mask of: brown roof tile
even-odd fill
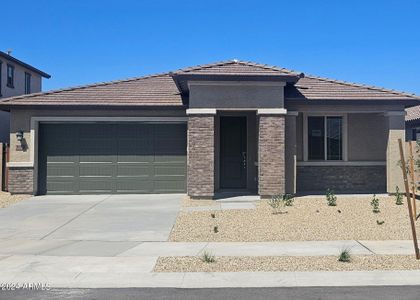
[[[406,109],[406,114],[407,112],[405,119],[407,122],[412,121],[416,121],[420,119],[420,105],[418,106],[411,107]]]
[[[249,62],[232,60],[182,69],[173,72],[111,82],[93,84],[89,85],[3,99],[0,104],[8,106],[23,105],[98,105],[113,106],[117,105],[138,106],[183,106],[182,98],[171,76],[173,74],[187,74],[192,73],[196,74],[255,75],[274,75],[297,76],[302,77],[302,73],[282,68]],[[420,100],[420,98],[414,95],[381,88],[312,76],[306,76],[293,85],[287,85],[285,92],[286,100],[327,100],[331,99],[338,100]]]

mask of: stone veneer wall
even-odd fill
[[[324,193],[329,188],[336,192],[355,193],[386,193],[386,166],[297,166],[297,192],[320,192]]]
[[[258,156],[259,156],[258,165],[259,194],[263,199],[277,194],[281,194],[285,192],[285,115],[259,115],[259,119]]]
[[[214,163],[215,159],[214,152],[215,147],[214,142],[214,115],[191,115],[188,119],[188,164],[187,187],[188,195],[193,198],[212,198],[214,195]]]
[[[8,191],[12,194],[33,194],[33,181],[34,179],[33,168],[16,168],[10,167],[8,175]]]

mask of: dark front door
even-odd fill
[[[246,117],[220,117],[220,173],[220,188],[246,188],[247,160],[247,136]]]

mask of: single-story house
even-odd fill
[[[415,141],[419,141],[420,143],[420,106],[413,106],[415,107],[410,107],[406,109],[406,140]]]
[[[282,68],[249,62],[233,60],[186,68],[166,73],[9,98],[0,102],[0,109],[11,112],[11,152],[9,166],[9,191],[13,193],[57,194],[118,193],[186,193],[193,198],[212,198],[220,192],[237,192],[255,194],[265,197],[285,193],[305,193],[324,192],[329,188],[337,192],[354,193],[394,192],[397,185],[402,186],[401,172],[397,166],[399,160],[398,139],[405,140],[405,108],[419,104],[420,98],[414,95],[375,87],[307,75]]]

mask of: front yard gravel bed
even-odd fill
[[[378,270],[413,270],[420,269],[420,261],[416,260],[414,256],[384,255],[370,255],[366,256],[353,256],[351,262],[339,262],[336,256],[297,257],[216,257],[214,263],[208,263],[204,262],[198,257],[159,257],[155,266],[154,272],[257,272],[286,271],[354,271],[359,270],[363,271]]]
[[[27,199],[33,196],[30,195],[22,195],[24,194],[16,195],[12,195],[9,193],[0,191],[0,208],[4,208],[9,206],[20,201]]]
[[[380,213],[373,213],[371,205],[372,196],[337,196],[337,206],[328,206],[325,196],[313,197],[296,197],[293,206],[283,208],[282,213],[273,214],[272,209],[265,200],[258,202],[255,209],[237,210],[180,212],[170,237],[170,241],[179,242],[205,242],[209,241],[220,242],[226,241],[237,242],[265,241],[322,240],[400,240],[411,239],[411,232],[406,204],[404,198],[404,205],[396,205],[394,197],[384,195],[378,197],[380,201]]]

